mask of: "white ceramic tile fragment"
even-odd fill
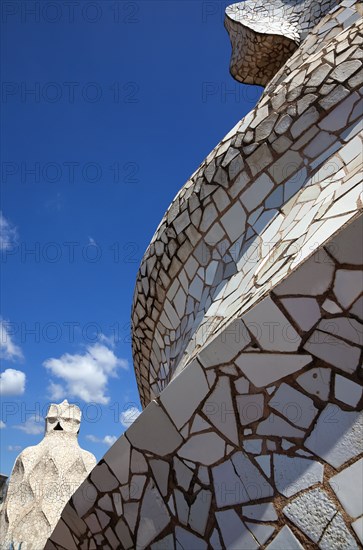
[[[58,522],[54,531],[52,534],[52,541],[62,546],[66,545],[70,550],[75,550],[78,548],[75,544],[74,540],[68,527],[61,518],[59,522]],[[23,544],[19,545],[20,546]]]
[[[160,406],[153,400],[145,410],[134,422],[127,431],[127,437],[131,444],[138,449],[153,452],[159,456],[163,456],[172,452],[182,443],[182,439],[169,418]],[[158,426],[158,430],[155,432],[155,426]]]
[[[281,311],[269,297],[263,300],[256,305],[247,313],[243,317],[245,324],[250,331],[256,338],[263,350],[269,351],[290,352],[296,351],[300,345],[301,339],[295,330]]]
[[[108,465],[121,484],[125,484],[129,478],[130,452],[131,447],[129,441],[124,437],[120,437],[115,443],[107,452],[104,457],[105,461]],[[77,492],[74,496],[77,497]]]
[[[248,453],[255,454],[259,454],[261,453],[262,441],[261,439],[247,439],[243,441],[243,446],[244,450]]]
[[[242,507],[242,514],[244,517],[258,521],[272,522],[277,520],[278,518],[276,511],[272,503],[263,503],[261,504],[247,505]]]
[[[190,508],[189,519],[189,524],[192,529],[197,532],[201,535],[204,536],[207,523],[209,515],[212,497],[212,492],[202,489],[197,495],[197,496]]]
[[[340,401],[352,407],[356,407],[361,399],[363,391],[363,387],[349,379],[338,374],[335,374],[335,397]]]
[[[221,222],[232,243],[237,239],[238,239],[243,232],[245,227],[246,218],[246,214],[240,202],[236,202],[221,218]]]
[[[267,477],[271,477],[271,459],[270,455],[260,455],[255,458],[256,461],[259,465]]]
[[[275,451],[276,449],[276,445],[275,441],[269,440],[266,441],[267,449],[271,451]]]
[[[266,386],[272,383],[298,371],[310,363],[312,359],[310,355],[283,354],[243,353],[236,359],[235,363],[253,384],[257,387],[261,387]]]
[[[160,399],[177,428],[180,429],[190,418],[200,403],[208,393],[209,389],[205,375],[202,368],[198,364],[194,363],[184,369],[167,387],[160,395]],[[189,399],[184,399],[187,394]]]
[[[117,479],[111,472],[106,463],[102,463],[96,468],[94,468],[90,475],[90,479],[98,490],[103,490],[104,492],[111,491],[117,487],[118,487],[119,483]]]
[[[350,225],[341,232],[329,243],[328,248],[329,251],[340,264],[363,265],[363,251],[362,247],[357,247],[356,245],[357,241],[363,233],[363,216],[360,216],[357,220],[353,221]]]
[[[176,546],[177,550],[184,550],[187,548],[192,548],[196,550],[206,550],[208,545],[205,541],[201,538],[181,527],[176,526],[175,530]]]
[[[312,399],[288,385],[283,382],[269,402],[269,406],[276,410],[282,415],[291,423],[299,427],[306,428],[310,426],[319,410],[314,405]]]
[[[352,527],[354,530],[362,545],[363,545],[363,516],[356,520],[352,523]]]
[[[346,512],[353,518],[357,518],[363,514],[363,459],[361,459],[331,478],[329,482]]]
[[[228,460],[213,468],[212,471],[214,490],[217,506],[220,508],[246,502],[250,500],[246,490],[236,472],[231,461]]]
[[[256,432],[259,435],[300,438],[302,438],[306,433],[300,429],[294,427],[286,421],[278,416],[271,413],[267,419],[259,423]]]
[[[280,296],[287,295],[297,295],[317,296],[324,293],[329,287],[332,281],[334,270],[334,263],[324,250],[320,250],[319,253],[314,255],[292,273],[281,283],[277,287],[274,292]]]
[[[305,447],[327,462],[335,468],[339,467],[352,458],[360,454],[363,450],[362,437],[362,414],[357,412],[345,412],[336,405],[328,404],[318,417],[314,428],[310,435],[305,442]]]
[[[292,457],[280,454],[273,454],[274,476],[275,484],[278,491],[286,497],[290,497],[299,492],[310,487],[315,484],[323,481],[324,466],[316,461],[298,457]]]
[[[205,368],[209,368],[215,366],[219,366],[225,363],[230,363],[237,354],[249,344],[250,340],[247,330],[242,321],[239,319],[232,322],[224,332],[213,340],[207,347],[203,349],[198,358]]]
[[[252,501],[272,496],[273,492],[270,485],[261,474],[256,466],[254,466],[247,456],[241,452],[237,452],[228,460],[217,466],[212,469],[213,479],[217,505],[219,508],[230,505]]]
[[[209,430],[211,429],[211,425],[204,419],[201,416],[197,414],[194,419],[191,430],[191,433],[196,433],[204,431]]]
[[[361,271],[342,269],[337,271],[334,283],[333,290],[338,302],[344,308],[348,308],[363,291],[363,277]]]
[[[270,538],[274,532],[275,528],[271,526],[267,525],[251,523],[246,522],[246,526],[251,532],[260,545],[264,545]]]
[[[263,416],[264,406],[264,394],[260,393],[261,394],[255,394],[237,395],[235,399],[239,417],[240,424],[244,426],[257,421]]]
[[[301,330],[308,331],[317,323],[321,316],[320,308],[316,299],[312,298],[304,297],[302,298],[286,298],[281,300],[283,305],[299,327]]]
[[[319,330],[343,339],[351,343],[361,346],[363,345],[363,325],[354,319],[345,317],[335,317],[331,319],[322,319],[319,323],[317,327]]]
[[[325,492],[320,489],[314,489],[304,493],[284,507],[283,512],[289,519],[315,543],[318,542],[326,527],[336,513],[336,508],[333,502],[327,496]]]
[[[304,349],[308,352],[323,360],[326,363],[334,366],[348,373],[353,373],[358,365],[360,357],[360,350],[357,346],[352,346],[342,340],[331,335],[317,330],[315,330],[309,339],[304,345]]]
[[[356,542],[353,536],[348,529],[340,513],[335,515],[335,516],[327,527],[322,538],[319,543],[319,548],[322,550],[340,550],[344,548],[351,550],[358,550],[359,547]]]
[[[225,510],[215,514],[225,547],[229,550],[241,550],[241,548],[247,548],[251,550],[259,549],[259,545],[234,510]]]
[[[250,386],[249,382],[246,378],[242,377],[241,377],[234,381],[235,388],[237,393],[241,394],[245,394],[249,392],[249,386]]]
[[[201,463],[208,466],[220,460],[225,455],[225,441],[214,432],[203,432],[203,433],[191,436],[183,446],[179,449],[178,454],[181,458]]]
[[[222,376],[218,379],[216,387],[212,393],[208,397],[203,407],[202,411],[208,420],[213,425],[230,440],[233,444],[238,445],[238,435],[236,421],[233,406],[231,394],[230,378],[227,376]]]
[[[174,457],[173,464],[175,474],[177,483],[177,485],[187,491],[189,490],[190,483],[192,479],[193,475],[193,471],[188,468],[183,462],[176,457]]]
[[[215,528],[212,533],[211,537],[210,538],[210,547],[216,550],[222,550],[222,547],[219,535],[217,529]]]
[[[301,387],[310,394],[318,397],[324,401],[328,400],[330,389],[331,370],[326,368],[313,368],[300,375],[296,380]]]
[[[326,299],[322,305],[322,307],[324,310],[325,311],[332,314],[337,314],[341,312],[343,310],[335,302],[329,299]]]
[[[274,539],[266,548],[268,550],[304,550],[304,547],[300,543],[293,533],[289,527],[285,525]]]
[[[176,510],[179,522],[183,524],[183,525],[187,525],[188,521],[189,513],[189,505],[186,500],[183,492],[177,489],[174,489],[174,499],[175,497]]]
[[[151,546],[151,550],[166,550],[169,548],[174,548],[174,542],[173,535],[170,534],[155,543],[154,542]]]
[[[170,516],[161,496],[152,481],[149,482],[143,498],[141,507],[139,528],[137,534],[137,545],[141,547],[147,546],[166,526],[170,520]]]

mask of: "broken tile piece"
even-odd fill
[[[267,419],[259,423],[256,432],[259,435],[275,436],[284,437],[301,438],[305,436],[305,432],[301,430],[294,427],[286,421],[277,415],[271,414]]]
[[[312,368],[298,377],[296,380],[299,385],[309,393],[318,397],[325,402],[329,396],[330,388],[331,370],[326,368]]]
[[[264,394],[255,394],[237,395],[235,399],[239,416],[240,423],[244,426],[254,422],[258,420],[263,416],[264,406]]]
[[[272,354],[256,353],[242,353],[235,361],[236,364],[252,383],[257,387],[261,387],[266,386],[280,379],[300,370],[312,361],[311,355],[282,354],[276,353]]]
[[[346,512],[353,518],[357,518],[363,514],[363,459],[361,459],[331,478],[329,482]]]
[[[238,445],[238,435],[235,415],[234,413],[231,392],[230,378],[227,376],[222,376],[218,378],[216,387],[204,404],[202,411],[208,419],[211,424],[212,424],[235,445]]]
[[[337,299],[339,304],[344,308],[348,308],[356,299],[363,291],[363,279],[361,271],[342,269],[337,271],[335,278],[333,289],[335,295]]]
[[[201,538],[181,527],[177,526],[175,528],[175,532],[176,546],[177,550],[184,550],[188,548],[192,548],[196,550],[207,550],[207,543]]]
[[[269,402],[270,407],[276,410],[286,417],[289,422],[297,426],[304,428],[308,428],[311,424],[318,412],[312,400],[307,396],[288,385],[283,382]]]
[[[335,515],[335,516],[327,527],[322,538],[319,543],[319,548],[322,550],[342,550],[340,549],[358,550],[358,546],[354,538],[347,528],[347,527],[340,513]]]
[[[169,418],[160,406],[153,400],[146,409],[147,413],[139,416],[129,428],[127,432],[127,437],[131,444],[138,449],[153,452],[159,456],[163,456],[172,452],[181,444],[183,440]],[[158,425],[158,429],[155,433],[154,427]]]
[[[191,436],[183,446],[179,449],[178,454],[181,458],[185,458],[192,461],[200,463],[207,466],[213,464],[222,458],[225,453],[225,441],[214,432],[204,432],[199,434]]]
[[[266,521],[264,522],[276,521],[278,518],[276,511],[272,503],[260,503],[262,504],[247,505],[242,507],[242,515],[247,518],[252,519],[258,521]]]
[[[177,428],[180,429],[189,419],[209,391],[208,384],[202,368],[197,364],[191,364],[182,371],[177,378],[170,383],[160,396],[160,399]],[[188,400],[185,399],[185,395],[188,395]]]
[[[140,521],[137,533],[137,546],[145,547],[164,529],[171,519],[168,510],[165,505],[161,496],[152,481],[150,480],[145,492],[142,502],[140,514]]]
[[[301,329],[305,331],[309,331],[317,322],[321,316],[320,309],[318,303],[315,298],[286,298],[281,300],[283,305],[294,320]]]
[[[271,526],[260,524],[253,523],[249,523],[245,522],[247,527],[261,546],[265,544],[270,538],[274,532],[275,528]]]
[[[362,516],[351,524],[351,525],[360,541],[363,546],[363,516]]]
[[[253,307],[249,312],[244,315],[243,319],[247,327],[256,338],[262,349],[267,351],[290,352],[296,351],[300,345],[301,339],[282,312],[272,300],[270,297],[264,299]]]
[[[335,397],[340,401],[352,407],[356,407],[361,399],[363,391],[363,387],[349,379],[338,374],[336,374],[335,379]]]
[[[298,457],[293,457],[280,454],[273,454],[274,476],[275,484],[278,491],[286,497],[290,497],[299,492],[310,487],[316,483],[323,482],[324,466],[316,461]]]
[[[206,490],[202,489],[197,495],[197,496],[190,508],[189,519],[189,524],[192,529],[197,532],[201,535],[204,536],[210,511],[210,508],[212,499],[212,495],[211,491]]]
[[[348,343],[330,334],[315,330],[308,340],[304,345],[304,349],[308,352],[323,360],[326,363],[336,367],[350,374],[355,371],[359,363],[360,355],[360,351],[358,347],[349,345]]]
[[[249,391],[249,386],[250,386],[249,382],[246,378],[242,377],[241,377],[234,381],[235,388],[237,393],[242,394],[247,394]]]
[[[323,294],[329,287],[332,281],[334,270],[334,263],[324,250],[320,250],[319,253],[314,255],[301,265],[297,270],[293,272],[283,281],[276,288],[274,292],[280,296],[287,295],[297,295],[317,296]]]
[[[266,550],[304,550],[304,547],[300,543],[293,533],[289,527],[285,525],[274,539],[266,548]]]
[[[258,454],[261,453],[262,441],[261,439],[247,439],[243,441],[243,446],[244,450],[248,453],[254,454]]]
[[[216,499],[218,507],[222,507],[256,500],[272,496],[273,492],[272,488],[259,471],[257,467],[253,465],[249,458],[243,453],[239,451],[233,455],[230,459],[215,467],[212,470]]]
[[[225,546],[229,550],[241,550],[241,548],[247,548],[250,550],[257,550],[260,546],[245,525],[238,516],[234,510],[225,510],[215,514]]]
[[[316,489],[303,493],[283,508],[283,514],[289,519],[314,542],[318,542],[326,527],[336,513],[336,508],[333,502],[327,496],[325,492],[320,489]]]
[[[255,457],[256,462],[257,462],[267,477],[271,477],[271,456],[269,455],[262,455]]]
[[[328,404],[319,416],[314,428],[312,432],[305,442],[305,447],[327,462],[335,468],[339,467],[352,458],[358,455],[363,451],[362,438],[362,414],[358,412],[348,412],[344,411],[334,404]]]

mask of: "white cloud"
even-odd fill
[[[17,359],[23,359],[23,355],[21,349],[16,345],[15,345],[9,332],[10,324],[0,318],[0,357],[4,359],[11,360],[13,361]]]
[[[0,421],[0,429],[2,429],[6,428],[6,424],[1,420]]]
[[[7,369],[2,373],[0,375],[0,395],[20,395],[24,393],[25,389],[26,376],[24,372],[13,369]]]
[[[44,419],[33,415],[26,419],[26,421],[19,425],[17,425],[13,426],[17,429],[21,430],[28,434],[34,435],[38,435],[39,434],[44,433]]]
[[[53,358],[46,360],[43,364],[54,376],[60,378],[65,382],[67,395],[75,396],[80,398],[87,402],[92,402],[106,404],[109,402],[109,398],[106,394],[109,378],[116,377],[118,368],[128,369],[128,362],[124,359],[118,358],[113,351],[103,344],[97,343],[87,347],[84,354],[64,354],[59,359]]]
[[[117,437],[116,436],[106,435],[103,439],[103,441],[106,445],[111,446],[117,441]]]
[[[103,343],[109,347],[114,348],[115,346],[115,336],[106,336],[105,334],[101,333],[100,335],[99,333],[98,340],[102,343]]]
[[[17,452],[21,450],[22,448],[21,446],[17,445],[8,445],[7,448],[8,451],[11,452]]]
[[[116,442],[117,438],[117,436],[107,435],[103,437],[105,438],[99,438],[93,435],[86,435],[86,439],[95,443],[100,443],[105,444],[110,447],[111,446]]]
[[[64,388],[61,384],[53,383],[55,382],[51,382],[48,386],[48,391],[49,397],[51,400],[58,401],[66,397],[66,393]]]
[[[0,250],[5,251],[10,249],[16,245],[18,237],[17,231],[16,227],[11,224],[3,215],[0,210]]]
[[[129,428],[130,426],[136,419],[141,413],[141,411],[135,406],[131,406],[120,414],[120,421],[122,425],[126,428]]]

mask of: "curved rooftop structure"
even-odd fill
[[[180,191],[162,220],[143,259],[136,284],[133,313],[133,351],[140,394],[145,410],[104,456],[68,502],[45,550],[146,549],[157,550],[284,549],[357,550],[363,545],[362,416],[363,272],[362,227],[362,8],[356,0],[343,0],[340,4],[283,2],[290,34],[301,18],[294,20],[297,5],[314,26],[283,65],[277,54],[272,77],[256,107],[225,136]],[[255,48],[268,42],[259,40],[260,33],[236,22],[238,34]],[[248,66],[237,41],[232,40],[237,68],[241,79]],[[258,13],[259,2],[247,2],[242,7],[255,6]],[[281,50],[280,38],[269,42]]]
[[[256,108],[227,135],[191,177],[175,198],[160,224],[142,260],[135,288],[132,317],[134,365],[142,403],[146,404],[166,387],[176,371],[186,365],[190,357],[216,328],[230,317],[229,308],[217,305],[225,287],[227,293],[241,280],[246,287],[243,299],[247,304],[252,295],[256,299],[259,294],[245,275],[245,255],[247,250],[260,246],[262,230],[284,214],[280,211],[294,193],[308,185],[325,161],[305,165],[302,133],[309,129],[312,140],[321,108],[320,103],[326,92],[319,87],[333,67],[328,61],[322,68],[310,63],[310,55],[319,56],[327,30],[316,38],[311,38],[306,59],[297,56],[298,61],[278,72],[285,58],[262,70],[267,81],[277,72]],[[271,30],[276,30],[277,21],[289,40],[301,40],[311,26],[337,3],[332,0],[322,2],[259,2],[250,0],[227,8],[226,24],[228,29],[233,14],[236,26],[232,39],[232,65],[244,81],[244,72],[250,75],[256,59],[256,52],[249,58],[249,47],[260,47],[259,18],[271,19]],[[270,56],[281,48],[266,23],[266,37],[270,39]],[[289,56],[298,45],[294,41],[294,48],[289,50]]]

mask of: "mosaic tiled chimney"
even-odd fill
[[[59,520],[63,508],[73,493],[85,479],[96,463],[95,457],[90,453],[80,448],[77,438],[80,426],[81,412],[77,406],[70,404],[66,400],[59,404],[52,404],[47,413],[44,439],[36,446],[28,447],[22,451],[16,460],[10,479],[6,497],[0,513],[1,548],[15,550],[39,550],[43,548],[49,536]]]
[[[162,220],[140,266],[133,304],[133,349],[135,370],[144,412],[105,455],[65,507],[60,521],[46,544],[46,550],[126,549],[179,550],[327,549],[349,550],[363,547],[362,442],[362,310],[363,306],[361,190],[362,146],[362,9],[358,1],[247,1],[227,8],[226,23],[233,47],[231,71],[237,80],[267,86],[257,106],[220,142],[182,188]]]

